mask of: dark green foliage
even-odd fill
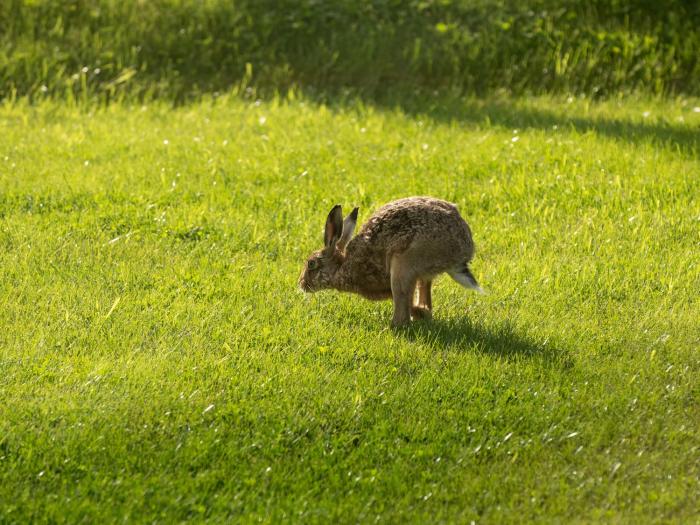
[[[0,3],[0,98],[27,95],[35,97],[47,94],[80,98],[151,97],[160,96],[179,101],[206,93],[232,89],[284,90],[291,86],[328,91],[348,89],[374,95],[397,89],[454,89],[482,94],[501,88],[513,93],[572,92],[606,96],[619,92],[640,91],[658,94],[700,92],[700,4],[691,1],[605,0],[574,2],[563,0],[512,1],[508,0],[437,1],[423,0],[235,0],[155,0],[151,1],[85,0],[5,0]]]

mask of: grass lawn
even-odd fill
[[[82,109],[48,101],[31,107],[20,102],[0,107],[0,523],[183,520],[337,522],[699,522],[700,464],[700,108],[700,100],[624,100],[595,104],[579,99],[434,100],[373,105],[356,101],[323,105],[310,99],[255,101],[226,97],[173,109],[161,103]],[[472,227],[478,251],[471,269],[490,294],[479,297],[444,277],[434,287],[435,319],[396,333],[389,328],[391,304],[333,292],[304,296],[295,287],[305,256],[321,246],[323,221],[332,205],[360,206],[360,223],[388,200],[422,193],[454,201]]]

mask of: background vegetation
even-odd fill
[[[688,0],[594,0],[582,2],[563,0],[333,0],[147,0],[6,0],[0,3],[0,98],[28,95],[34,98],[50,94],[108,100],[125,96],[164,97],[180,102],[203,93],[253,87],[265,93],[294,86],[325,92],[351,89],[373,97],[400,90],[447,88],[484,95],[501,89],[511,93],[567,92],[603,96],[639,91],[657,94],[700,92],[700,3]]]

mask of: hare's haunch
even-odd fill
[[[446,272],[462,286],[482,291],[468,266],[474,254],[474,245],[470,229],[454,204],[430,197],[411,197],[390,202],[375,212],[362,227],[353,239],[358,213],[357,207],[343,220],[341,205],[334,206],[328,215],[324,233],[324,248],[310,255],[299,279],[299,287],[307,292],[331,289],[357,293],[374,300],[393,298],[394,308],[392,326],[403,325],[412,319],[429,318],[432,312],[431,289],[432,281],[437,275]]]

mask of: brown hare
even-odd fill
[[[314,292],[324,289],[335,289],[340,291],[357,293],[369,299],[378,300],[392,298],[394,307],[392,326],[401,326],[413,319],[430,318],[432,309],[431,290],[432,280],[445,271],[462,286],[482,292],[468,265],[474,255],[474,244],[469,226],[452,203],[429,197],[410,197],[390,202],[375,212],[362,227],[353,239],[358,213],[357,207],[343,221],[341,205],[334,206],[327,217],[324,236],[324,248],[311,254],[306,263],[299,279],[299,287],[306,292]]]

